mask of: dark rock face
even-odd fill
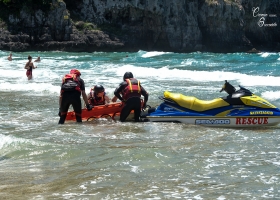
[[[174,0],[170,1],[164,0],[131,0],[115,1],[93,0],[82,0],[76,1],[64,0],[65,2],[53,0],[52,9],[47,14],[38,9],[32,16],[23,9],[20,14],[19,19],[10,14],[8,30],[0,29],[0,49],[14,51],[27,51],[36,50],[45,51],[54,50],[83,52],[104,51],[136,51],[140,50],[155,51],[190,52],[195,51],[226,52],[233,52],[248,51],[255,47],[259,50],[274,51],[280,51],[280,4],[279,0],[187,0]],[[71,15],[80,20],[74,23],[71,19]]]

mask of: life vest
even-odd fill
[[[125,101],[130,98],[133,97],[141,97],[141,90],[140,81],[138,81],[138,80],[134,78],[129,78],[131,79],[125,79],[126,83],[127,81],[127,86],[125,88],[122,92],[122,96]]]
[[[62,81],[62,85],[61,90],[62,92],[75,91],[81,92],[79,79],[78,78],[76,75],[77,74],[67,74],[63,77]]]
[[[105,105],[105,96],[106,94],[105,91],[102,97],[98,97],[96,94],[95,92],[94,94],[94,90],[91,89],[90,94],[89,101],[90,99],[90,104],[94,106],[103,105]]]

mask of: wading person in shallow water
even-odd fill
[[[40,62],[41,61],[40,57],[36,57],[38,58],[33,62]]]
[[[10,61],[12,61],[12,54],[11,52],[7,59]]]
[[[28,78],[28,80],[32,79],[32,70],[38,67],[36,65],[35,67],[32,61],[32,58],[29,54],[28,59],[30,61],[27,62],[24,68],[28,71],[26,71],[26,75]]]
[[[133,74],[130,72],[126,72],[123,77],[123,82],[116,88],[114,93],[117,98],[121,100],[125,104],[121,112],[120,117],[120,121],[124,122],[132,110],[134,110],[134,120],[138,123],[141,112],[141,95],[145,96],[144,97],[144,102],[143,107],[145,107],[148,100],[148,94],[145,89],[141,86],[140,81],[136,80],[138,79],[133,78]]]
[[[93,106],[104,105],[108,105],[110,103],[110,99],[105,92],[105,90],[103,86],[101,85],[96,85],[92,88],[91,88],[90,92],[87,97],[88,99],[88,103]]]
[[[60,124],[64,124],[67,114],[70,105],[72,105],[75,113],[77,123],[78,122],[82,122],[81,115],[82,111],[81,98],[80,99],[81,94],[88,110],[92,110],[92,106],[88,104],[86,92],[85,94],[85,85],[83,79],[79,78],[81,74],[80,71],[76,69],[72,69],[69,74],[66,74],[62,80],[62,82],[59,101],[59,113],[60,119],[58,123]]]

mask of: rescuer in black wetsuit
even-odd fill
[[[88,104],[86,92],[85,94],[85,85],[83,79],[79,78],[81,74],[80,71],[76,69],[72,69],[69,74],[66,74],[63,79],[63,81],[61,87],[59,102],[59,113],[60,119],[58,123],[60,124],[64,124],[67,114],[70,105],[72,104],[75,114],[77,123],[78,122],[82,122],[81,116],[82,110],[81,100],[80,98],[81,94],[88,110],[92,110],[92,106]]]
[[[114,94],[117,98],[121,100],[125,104],[121,112],[120,117],[120,121],[124,122],[132,110],[134,110],[134,119],[137,123],[138,122],[140,117],[141,111],[141,95],[145,96],[144,97],[144,100],[143,107],[145,107],[148,100],[148,94],[145,89],[141,86],[140,81],[136,80],[138,79],[133,78],[133,74],[130,72],[126,72],[123,77],[123,82],[115,89]]]

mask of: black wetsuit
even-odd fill
[[[145,96],[144,97],[144,105],[146,105],[146,103],[148,100],[148,94],[144,88],[140,85],[141,90],[140,95],[135,95],[134,93],[128,94],[128,98],[126,99],[122,98],[124,97],[119,94],[122,93],[127,86],[129,84],[125,81],[121,83],[118,88],[115,89],[114,94],[119,99],[122,101],[124,101],[125,104],[121,112],[120,117],[120,121],[123,122],[124,122],[132,110],[134,110],[134,119],[137,123],[138,122],[140,117],[141,111],[141,95]],[[136,80],[137,81],[135,78],[134,81]]]
[[[81,97],[81,92],[80,92],[76,90],[72,91],[66,91],[62,92],[61,96],[62,96],[61,102],[60,113],[60,119],[58,123],[60,124],[64,124],[67,114],[68,110],[70,105],[72,105],[75,113],[77,123],[78,122],[82,122],[81,116],[82,108],[81,104],[81,100],[80,95]],[[78,78],[80,85],[80,87],[81,91],[85,90],[85,86],[84,81],[80,78]]]

